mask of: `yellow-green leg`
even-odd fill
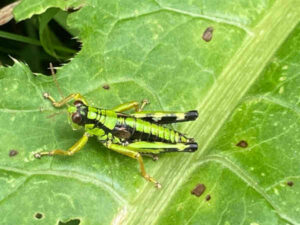
[[[151,177],[146,173],[142,157],[140,153],[136,152],[132,149],[126,146],[110,143],[106,143],[106,147],[121,154],[125,155],[138,160],[140,166],[140,170],[143,177],[147,180],[154,183],[157,188],[161,188],[161,184]]]
[[[138,112],[142,111],[144,107],[148,104],[149,104],[149,101],[145,99],[141,102],[141,105],[139,102],[135,101],[124,103],[113,108],[112,110],[118,112],[123,112],[131,109],[135,109],[136,112]]]
[[[89,134],[87,133],[85,133],[81,139],[80,139],[71,147],[67,150],[56,149],[51,151],[45,152],[41,152],[34,154],[35,158],[40,158],[44,156],[62,155],[69,156],[70,156],[77,152],[84,147],[84,146],[87,142],[89,137]]]
[[[56,101],[53,97],[48,94],[50,93],[45,93],[43,94],[44,98],[49,99],[52,103],[54,107],[60,107],[66,104],[70,101],[74,99],[74,100],[78,100],[82,101],[85,105],[88,105],[87,101],[85,99],[81,94],[77,93],[70,94],[70,95],[60,101]]]

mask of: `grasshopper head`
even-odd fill
[[[68,106],[68,112],[71,125],[74,130],[76,130],[80,128],[80,126],[84,126],[85,122],[87,119],[87,107],[82,101],[78,100],[74,101],[74,106]]]

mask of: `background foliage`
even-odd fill
[[[175,127],[195,138],[201,148],[194,154],[165,154],[156,162],[145,158],[147,171],[162,183],[163,188],[159,191],[140,177],[137,163],[133,160],[109,151],[93,140],[80,152],[72,157],[58,157],[35,160],[33,154],[38,151],[69,147],[82,135],[82,131],[71,131],[64,110],[56,110],[41,96],[46,90],[59,100],[59,93],[51,78],[35,73],[23,62],[15,60],[13,66],[0,67],[0,143],[0,216],[2,224],[55,224],[73,219],[81,224],[288,224],[300,224],[299,181],[300,160],[299,79],[300,7],[298,1],[270,0],[259,0],[254,4],[247,0],[221,1],[146,0],[139,2],[130,0],[114,1],[97,1],[23,0],[14,10],[15,20],[21,21],[39,13],[39,40],[46,52],[56,58],[65,57],[54,45],[61,45],[55,34],[45,28],[57,9],[80,9],[67,15],[67,24],[76,34],[82,45],[80,52],[67,63],[58,68],[57,79],[65,95],[80,91],[92,105],[109,108],[126,101],[146,98],[151,101],[150,110],[172,110],[185,111],[193,109],[199,110],[199,120]],[[202,196],[198,197],[190,193],[199,182],[207,187]],[[201,37],[208,26],[214,28],[212,40],[206,43]],[[11,149],[19,151],[15,157],[8,157]],[[109,84],[109,91],[102,87]]]

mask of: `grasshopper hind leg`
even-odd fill
[[[192,121],[196,120],[198,117],[198,113],[195,109],[191,111],[185,112],[184,113],[180,112],[169,112],[163,111],[159,112],[151,111],[144,111],[142,112],[140,111],[130,114],[136,118],[142,119],[146,121],[158,124],[167,124],[183,122]]]
[[[156,180],[146,173],[146,172],[141,154],[134,149],[127,146],[120,145],[107,142],[106,144],[105,142],[106,147],[121,154],[128,156],[135,159],[139,162],[140,170],[142,175],[146,180],[151,182],[154,183],[157,188],[161,188],[161,184],[158,182]]]
[[[196,142],[178,143],[173,143],[157,142],[153,142],[140,141],[136,142],[132,142],[127,146],[142,154],[156,154],[168,152],[194,152],[198,149],[198,145]]]

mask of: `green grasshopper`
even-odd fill
[[[124,103],[110,110],[100,108],[90,107],[84,97],[78,93],[71,94],[67,97],[62,99],[61,101],[57,101],[47,93],[44,93],[44,97],[51,101],[54,107],[62,107],[68,104],[68,111],[72,127],[76,129],[82,126],[85,131],[82,137],[71,147],[67,150],[56,149],[48,152],[40,152],[35,154],[36,159],[45,156],[61,155],[70,156],[82,149],[87,142],[89,137],[96,136],[101,143],[109,149],[138,160],[142,176],[147,180],[154,183],[157,188],[161,187],[160,183],[146,173],[142,157],[142,155],[154,155],[165,152],[193,152],[197,150],[198,146],[194,139],[186,137],[184,134],[169,128],[162,126],[162,124],[167,124],[195,120],[198,116],[198,112],[195,110],[184,113],[176,112],[161,112],[143,111],[143,108],[149,103],[146,99],[140,104],[136,101]],[[124,112],[135,108],[135,113],[125,114]],[[73,106],[67,103],[74,100]]]

